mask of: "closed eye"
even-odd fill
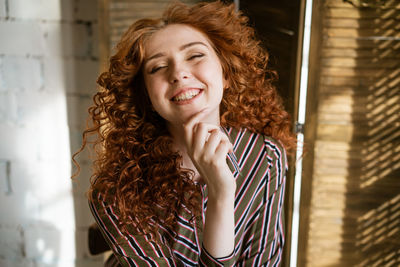
[[[204,56],[204,54],[200,53],[196,54],[194,54],[189,57],[188,60],[191,60],[196,58],[200,58]]]
[[[154,74],[155,73],[161,69],[166,67],[168,66],[155,66],[157,67],[153,67],[150,71],[150,74]]]

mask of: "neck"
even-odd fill
[[[173,140],[174,146],[181,154],[187,154],[187,151],[184,139],[184,130],[183,125],[168,125],[168,128]]]

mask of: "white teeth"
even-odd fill
[[[198,90],[191,90],[193,91],[188,91],[179,95],[174,97],[173,100],[176,101],[181,101],[188,100],[198,95],[201,92]]]

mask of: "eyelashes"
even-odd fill
[[[205,54],[201,53],[195,53],[197,54],[193,54],[188,57],[187,60],[190,61],[197,59],[199,59],[205,56]],[[156,66],[150,69],[150,74],[153,74],[164,68],[168,67],[168,65],[160,65]]]
[[[197,53],[197,54],[192,55],[187,59],[190,60],[197,58],[200,58],[204,56],[205,55],[201,53]]]
[[[158,66],[156,67],[155,67],[150,70],[150,74],[154,74],[155,73],[159,70],[167,66]]]

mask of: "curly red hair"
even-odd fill
[[[191,179],[193,171],[180,168],[182,156],[172,148],[172,138],[167,129],[165,121],[153,110],[143,82],[142,67],[144,56],[144,43],[154,33],[170,24],[185,24],[197,29],[208,37],[220,59],[224,75],[230,86],[224,90],[223,100],[220,105],[221,126],[238,128],[245,127],[251,131],[270,136],[280,141],[288,150],[295,147],[295,139],[290,129],[291,123],[273,84],[277,74],[268,68],[268,55],[255,37],[254,30],[247,25],[248,18],[234,9],[234,4],[226,5],[218,1],[210,3],[200,3],[191,7],[180,3],[175,3],[169,7],[160,20],[143,19],[136,22],[126,31],[116,48],[116,54],[111,57],[109,69],[100,75],[97,82],[102,88],[94,97],[94,105],[88,109],[93,125],[84,132],[82,150],[88,142],[89,135],[96,134],[97,138],[93,143],[97,152],[89,195],[95,190],[109,197],[117,206],[121,214],[120,220],[124,230],[128,225],[138,233],[154,236],[158,229],[157,224],[172,229],[176,222],[179,211],[184,205],[195,216],[199,214],[199,189]]]

